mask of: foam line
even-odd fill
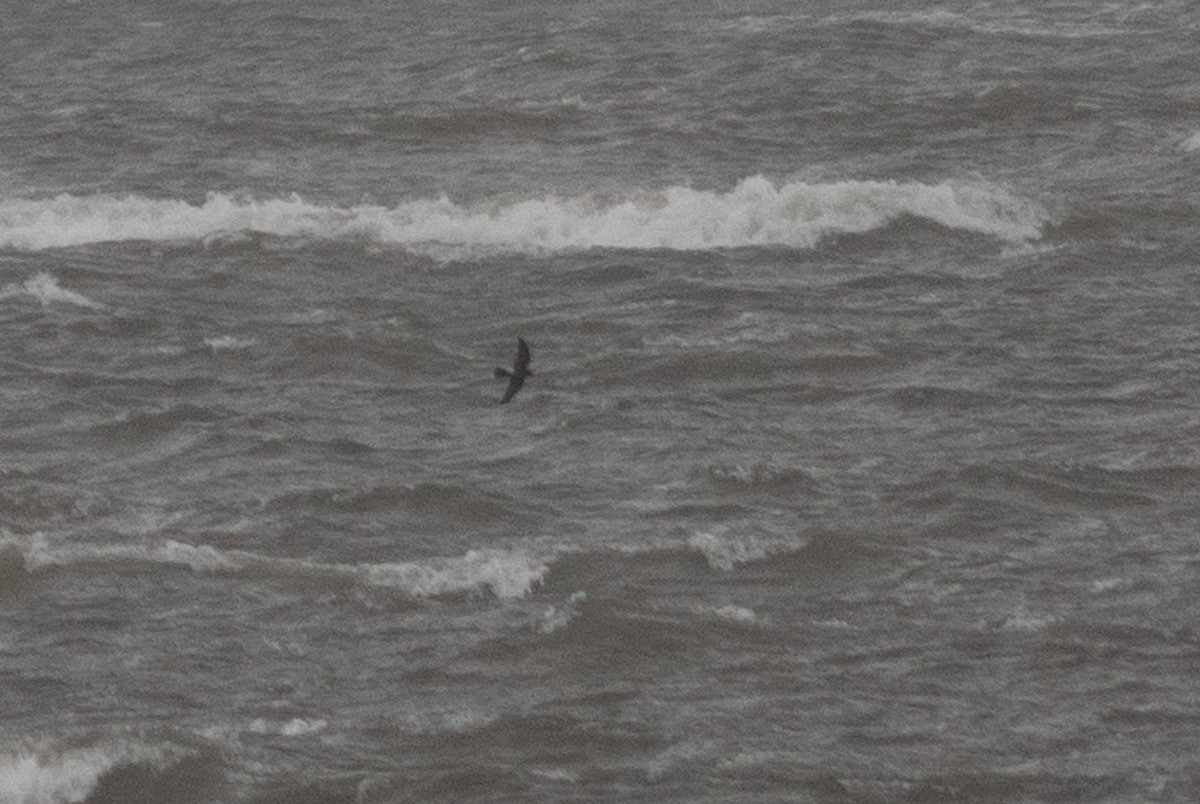
[[[935,184],[887,181],[853,181],[819,184],[803,182],[775,183],[759,175],[744,179],[726,193],[675,186],[617,196],[543,197],[459,205],[446,198],[409,201],[393,207],[362,205],[344,207],[315,204],[298,197],[259,200],[212,192],[202,204],[128,196],[60,196],[48,199],[0,201],[0,249],[40,250],[109,242],[206,242],[248,233],[323,240],[357,239],[421,251],[431,249],[533,254],[597,248],[701,250],[765,246],[811,248],[829,236],[877,231],[908,215],[945,227],[1017,243],[1039,238],[1048,216],[1041,206],[994,184],[951,181]]]
[[[488,590],[498,598],[520,598],[536,588],[550,570],[546,563],[521,551],[489,550],[472,550],[460,556],[438,557],[405,562],[357,564],[329,564],[300,559],[273,557],[240,550],[223,551],[206,545],[194,546],[172,540],[122,545],[50,544],[43,536],[16,541],[0,542],[11,554],[14,545],[24,559],[18,564],[10,554],[8,563],[32,571],[51,566],[67,566],[94,563],[122,562],[185,567],[197,572],[235,574],[247,572],[282,577],[340,578],[376,587],[394,589],[412,597],[432,597]]]

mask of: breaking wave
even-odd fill
[[[0,288],[0,300],[24,296],[33,297],[45,307],[55,303],[67,304],[92,309],[103,309],[103,306],[78,293],[62,287],[56,278],[46,272],[39,272],[20,284],[10,283]],[[0,226],[4,218],[0,215]]]
[[[394,207],[363,205],[340,207],[313,203],[297,197],[261,200],[214,192],[201,204],[130,196],[60,196],[44,200],[0,200],[0,249],[40,250],[109,242],[139,241],[212,243],[215,239],[239,239],[251,234],[324,240],[359,239],[425,253],[548,253],[595,248],[698,250],[766,246],[811,249],[826,237],[876,231],[908,216],[953,230],[983,235],[1014,244],[1039,238],[1049,215],[1040,205],[993,183],[952,181],[935,184],[888,181],[852,181],[818,184],[797,181],[780,183],[758,176],[744,179],[726,193],[677,186],[623,195],[491,200],[464,206],[445,199],[407,201]]]
[[[91,744],[67,747],[53,744],[48,741],[11,748],[0,754],[0,801],[24,804],[63,804],[67,802],[156,801],[167,803],[177,801],[196,801],[220,781],[219,756],[199,746],[185,746],[167,742],[147,742],[139,739],[114,737]]]
[[[574,591],[613,572],[619,575],[659,574],[668,567],[691,572],[698,565],[710,571],[731,572],[743,566],[800,554],[811,542],[801,535],[746,532],[720,526],[692,533],[688,538],[631,547],[562,545],[505,549],[474,549],[460,555],[427,557],[408,561],[343,563],[274,556],[243,550],[223,549],[168,540],[101,545],[59,541],[40,533],[18,536],[9,533],[0,538],[0,594],[18,589],[30,574],[62,567],[123,566],[136,571],[141,567],[173,567],[206,574],[235,576],[334,591],[360,588],[393,591],[411,599],[460,599],[482,594],[500,600],[518,599],[539,591]],[[558,612],[569,620],[570,611]]]
[[[182,567],[198,572],[301,580],[307,584],[342,586],[358,584],[397,591],[411,598],[430,598],[486,593],[502,599],[523,597],[539,585],[549,570],[547,563],[523,552],[490,549],[472,550],[460,556],[436,557],[404,562],[347,564],[268,556],[241,550],[221,550],[205,545],[191,545],[171,540],[139,544],[100,545],[52,544],[43,536],[25,537],[15,545],[22,555],[13,554],[13,540],[0,544],[0,558],[13,576],[50,567],[86,564],[150,564]]]
[[[740,565],[763,561],[774,556],[798,553],[807,543],[800,537],[771,537],[752,534],[739,534],[728,529],[719,528],[696,532],[688,541],[688,547],[702,554],[710,567],[716,570],[731,571]]]

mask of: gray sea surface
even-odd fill
[[[0,50],[0,804],[322,804],[406,802],[1190,803],[1200,799],[1200,335],[1200,85],[1195,60],[1200,14],[1184,0],[694,2],[100,0],[5,4]],[[533,377],[509,404],[498,405],[520,336],[531,345]]]

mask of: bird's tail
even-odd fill
[[[513,376],[511,371],[506,369],[497,367],[495,370],[495,378],[510,378]]]

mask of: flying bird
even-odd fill
[[[500,368],[495,368],[495,377],[500,378],[509,378],[509,384],[499,404],[503,404],[510,401],[522,387],[527,377],[532,377],[533,373],[528,367],[531,360],[529,347],[522,338],[518,338],[518,350],[511,370]]]

